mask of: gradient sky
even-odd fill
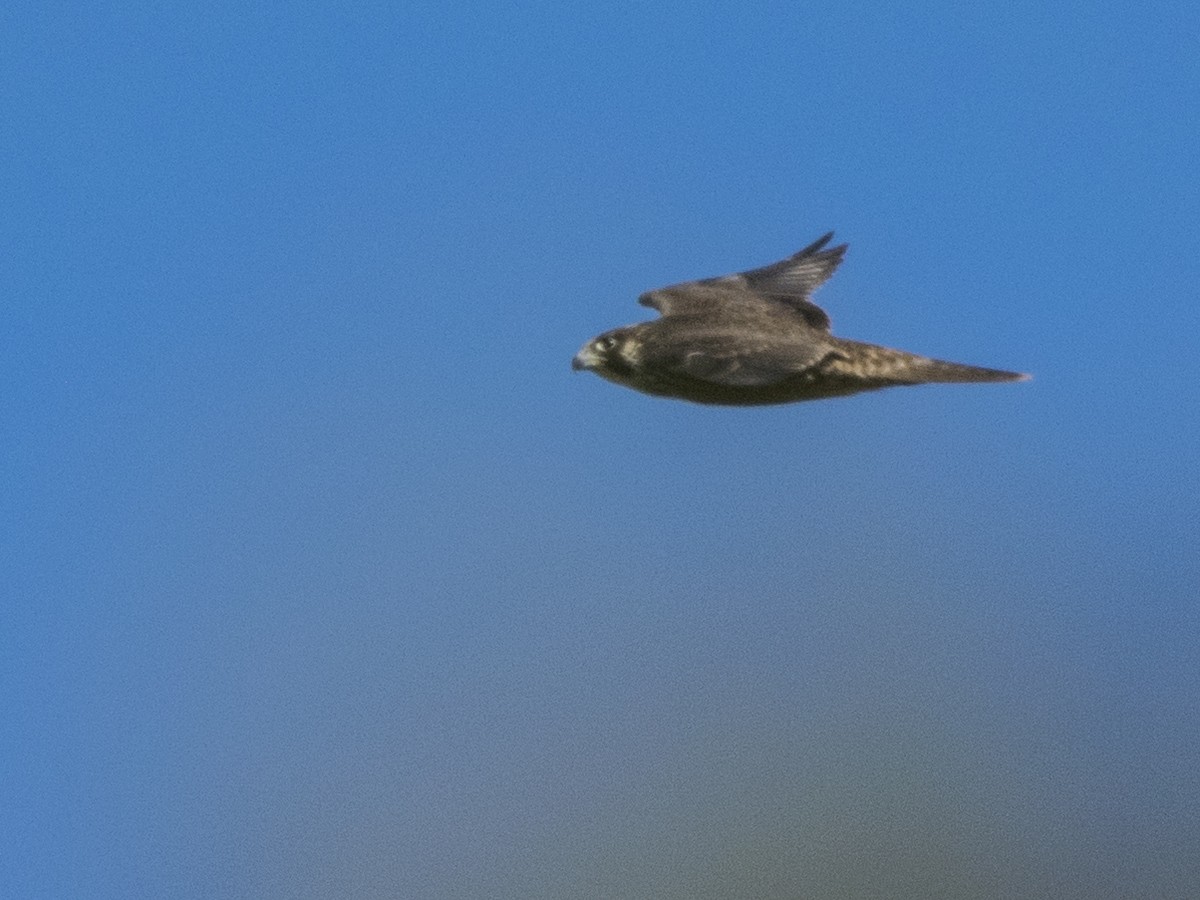
[[[18,898],[394,898],[1193,897],[1200,880],[1200,177],[1200,9],[1193,3],[687,4],[17,3],[0,10],[0,430],[0,614],[0,896]],[[768,409],[712,409],[645,397],[568,368],[576,348],[598,331],[644,318],[639,291],[775,261],[832,228],[851,248],[819,299],[842,336],[1034,375],[1032,383],[918,388]]]

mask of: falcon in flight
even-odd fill
[[[833,236],[832,231],[786,260],[745,272],[669,286],[643,294],[638,302],[660,312],[659,319],[606,331],[587,343],[573,359],[572,368],[590,370],[604,378],[645,393],[707,404],[742,406],[776,404],[841,396],[893,386],[940,382],[994,382],[1027,380],[1027,375],[942,361],[884,347],[833,337],[829,315],[810,300],[812,292],[831,276],[841,262],[848,245],[825,248]]]

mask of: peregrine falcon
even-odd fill
[[[574,370],[587,369],[615,383],[652,395],[682,399],[703,404],[743,406],[777,404],[848,395],[892,386],[928,383],[1022,381],[1027,375],[942,361],[884,347],[833,337],[829,315],[810,300],[812,292],[831,276],[840,263],[848,245],[825,248],[833,236],[832,231],[785,260],[745,272],[669,286],[642,294],[638,302],[661,313],[658,319],[606,331],[585,344],[571,362]]]

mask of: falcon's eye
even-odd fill
[[[616,338],[611,336],[604,336],[596,339],[596,348],[603,352],[606,352],[614,348],[618,343]]]

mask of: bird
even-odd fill
[[[676,284],[643,293],[637,302],[660,312],[660,318],[603,332],[585,344],[573,358],[572,369],[590,371],[614,383],[651,395],[710,405],[761,406],[845,396],[889,387],[930,383],[1004,382],[1029,380],[1027,374],[948,362],[882,346],[833,337],[829,315],[809,298],[838,268],[849,245],[827,246],[834,236],[832,231],[791,256],[773,264],[733,274]]]

